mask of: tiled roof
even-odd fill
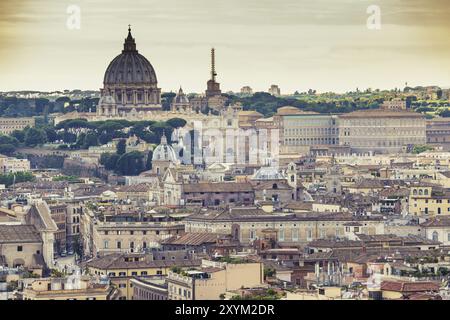
[[[438,217],[436,218],[432,218],[425,222],[420,225],[423,227],[450,227],[450,217]]]
[[[406,293],[411,292],[420,292],[435,291],[439,291],[439,284],[434,282],[418,282],[396,281],[383,281],[381,284],[381,290],[388,291],[402,292]]]
[[[134,254],[133,257],[137,257],[139,261],[134,261],[134,258],[127,261],[125,259],[128,255],[121,253],[114,253],[99,258],[95,258],[92,260],[85,263],[89,267],[100,269],[106,269],[110,270],[115,269],[122,269],[145,268],[161,268],[175,266],[186,267],[193,266],[197,266],[201,265],[201,260],[186,259],[173,259],[167,258],[164,260],[157,260],[147,259],[144,254]]]
[[[374,109],[370,110],[360,110],[356,111],[346,114],[339,115],[339,118],[345,119],[360,118],[417,118],[424,119],[424,115],[419,113],[403,110],[395,110]]]
[[[148,192],[150,188],[150,185],[143,183],[142,184],[138,184],[125,186],[120,187],[117,191],[118,192]]]
[[[42,242],[40,235],[36,228],[32,225],[0,225],[0,243],[38,243]]]
[[[187,233],[183,235],[177,238],[177,237],[167,239],[167,240],[162,242],[163,244],[182,245],[191,245],[195,246],[200,245],[207,243],[215,243],[218,237],[218,234],[214,233]]]
[[[243,183],[225,182],[223,183],[205,183],[187,184],[183,186],[184,193],[197,193],[201,192],[205,193],[220,192],[252,192],[253,190],[251,183]]]
[[[257,190],[292,190],[293,188],[287,182],[283,181],[279,181],[275,183],[273,182],[267,181],[269,182],[264,182],[260,184],[254,186],[254,189]],[[276,184],[276,188],[275,186]]]

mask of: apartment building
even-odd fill
[[[35,125],[35,120],[33,117],[11,118],[6,118],[2,117],[1,119],[0,117],[0,134],[7,135],[11,134],[13,131],[18,130],[22,130],[27,127],[34,127]]]
[[[369,235],[382,234],[384,231],[384,224],[382,216],[367,216],[357,217],[350,214],[336,213],[320,213],[314,212],[285,214],[287,213],[267,213],[259,209],[253,208],[237,208],[233,209],[210,210],[197,214],[191,215],[185,219],[185,228],[186,232],[207,233],[212,233],[232,235],[233,239],[239,240],[243,244],[249,244],[258,239],[263,239],[268,232],[274,233],[277,243],[295,245],[304,244],[313,240],[339,237],[342,238],[347,238],[352,236],[352,231],[347,229],[349,223],[358,223],[358,228],[353,229],[356,233],[360,233]]]
[[[449,192],[441,187],[427,183],[420,183],[414,185],[410,188],[409,203],[409,214],[416,216],[425,217],[441,216],[446,215],[450,215],[450,192]]]
[[[245,263],[231,263],[202,260],[202,267],[196,270],[192,270],[181,273],[169,272],[167,279],[168,287],[168,296],[169,300],[219,300],[220,296],[228,291],[239,289],[243,287],[248,288],[257,287],[263,285],[264,281],[264,267],[263,263]]]

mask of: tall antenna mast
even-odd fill
[[[215,70],[215,50],[213,47],[211,50],[211,80],[215,81],[216,79],[217,74]]]

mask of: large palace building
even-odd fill
[[[377,109],[373,110],[361,110],[345,114],[339,116],[339,140],[341,145],[351,146],[352,150],[359,152],[372,151],[384,153],[392,153],[402,151],[405,146],[412,145],[421,145],[426,144],[426,122],[425,118],[422,114],[405,110],[392,110]]]
[[[161,90],[157,85],[157,79],[155,71],[150,62],[142,55],[137,51],[135,40],[131,34],[131,28],[129,28],[128,36],[125,40],[123,51],[109,65],[105,73],[104,80],[104,86],[101,90],[101,99],[97,111],[98,116],[108,116],[125,115],[129,113],[143,113],[156,110],[161,110]]]

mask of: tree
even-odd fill
[[[20,142],[23,143],[25,139],[25,132],[22,130],[16,130],[11,133],[11,137],[15,138],[16,139]]]
[[[75,147],[78,148],[82,148],[85,143],[86,134],[84,133],[80,133],[82,134],[79,134],[76,140]]]
[[[87,149],[92,146],[98,146],[99,144],[98,138],[96,133],[90,132],[86,134],[82,146],[83,149]]]
[[[147,157],[145,169],[148,170],[152,170],[152,165],[153,151],[150,150],[147,155]]]
[[[162,108],[165,112],[166,111],[170,110],[171,104],[171,103],[173,99],[176,95],[176,93],[170,92],[168,93],[163,93],[161,96],[161,100]]]
[[[127,175],[132,176],[137,175],[144,170],[143,157],[143,153],[135,151],[121,155],[117,162],[116,168],[116,172],[122,175]]]
[[[31,129],[28,129],[25,135],[25,139],[24,141],[26,146],[34,147],[38,145],[44,144],[46,141],[46,135],[43,129],[29,128]]]
[[[181,128],[185,126],[187,122],[186,121],[186,120],[179,118],[172,118],[165,122],[168,124],[168,125],[174,128]]]
[[[113,170],[116,168],[117,162],[120,157],[118,154],[107,153],[103,153],[100,158],[100,164],[101,164],[108,170]]]
[[[0,144],[9,144],[17,146],[19,143],[19,141],[14,137],[4,135],[0,135]]]
[[[118,151],[116,151],[118,155],[122,155],[126,153],[126,140],[122,139],[118,142],[116,149]]]
[[[58,139],[59,139],[69,144],[74,143],[77,141],[77,135],[67,131],[61,131],[63,132],[58,133]]]
[[[57,140],[58,140],[58,135],[54,128],[52,127],[45,127],[44,129],[47,139],[48,142],[53,142]]]
[[[0,184],[4,184],[8,187],[15,183],[25,182],[34,180],[34,176],[29,172],[19,172],[15,173],[11,173],[3,175],[0,175]]]
[[[0,154],[1,154],[5,155],[10,156],[14,153],[16,149],[14,145],[10,144],[0,144]]]
[[[435,149],[431,146],[427,145],[415,145],[413,148],[412,153],[414,154],[418,154],[428,151]]]

